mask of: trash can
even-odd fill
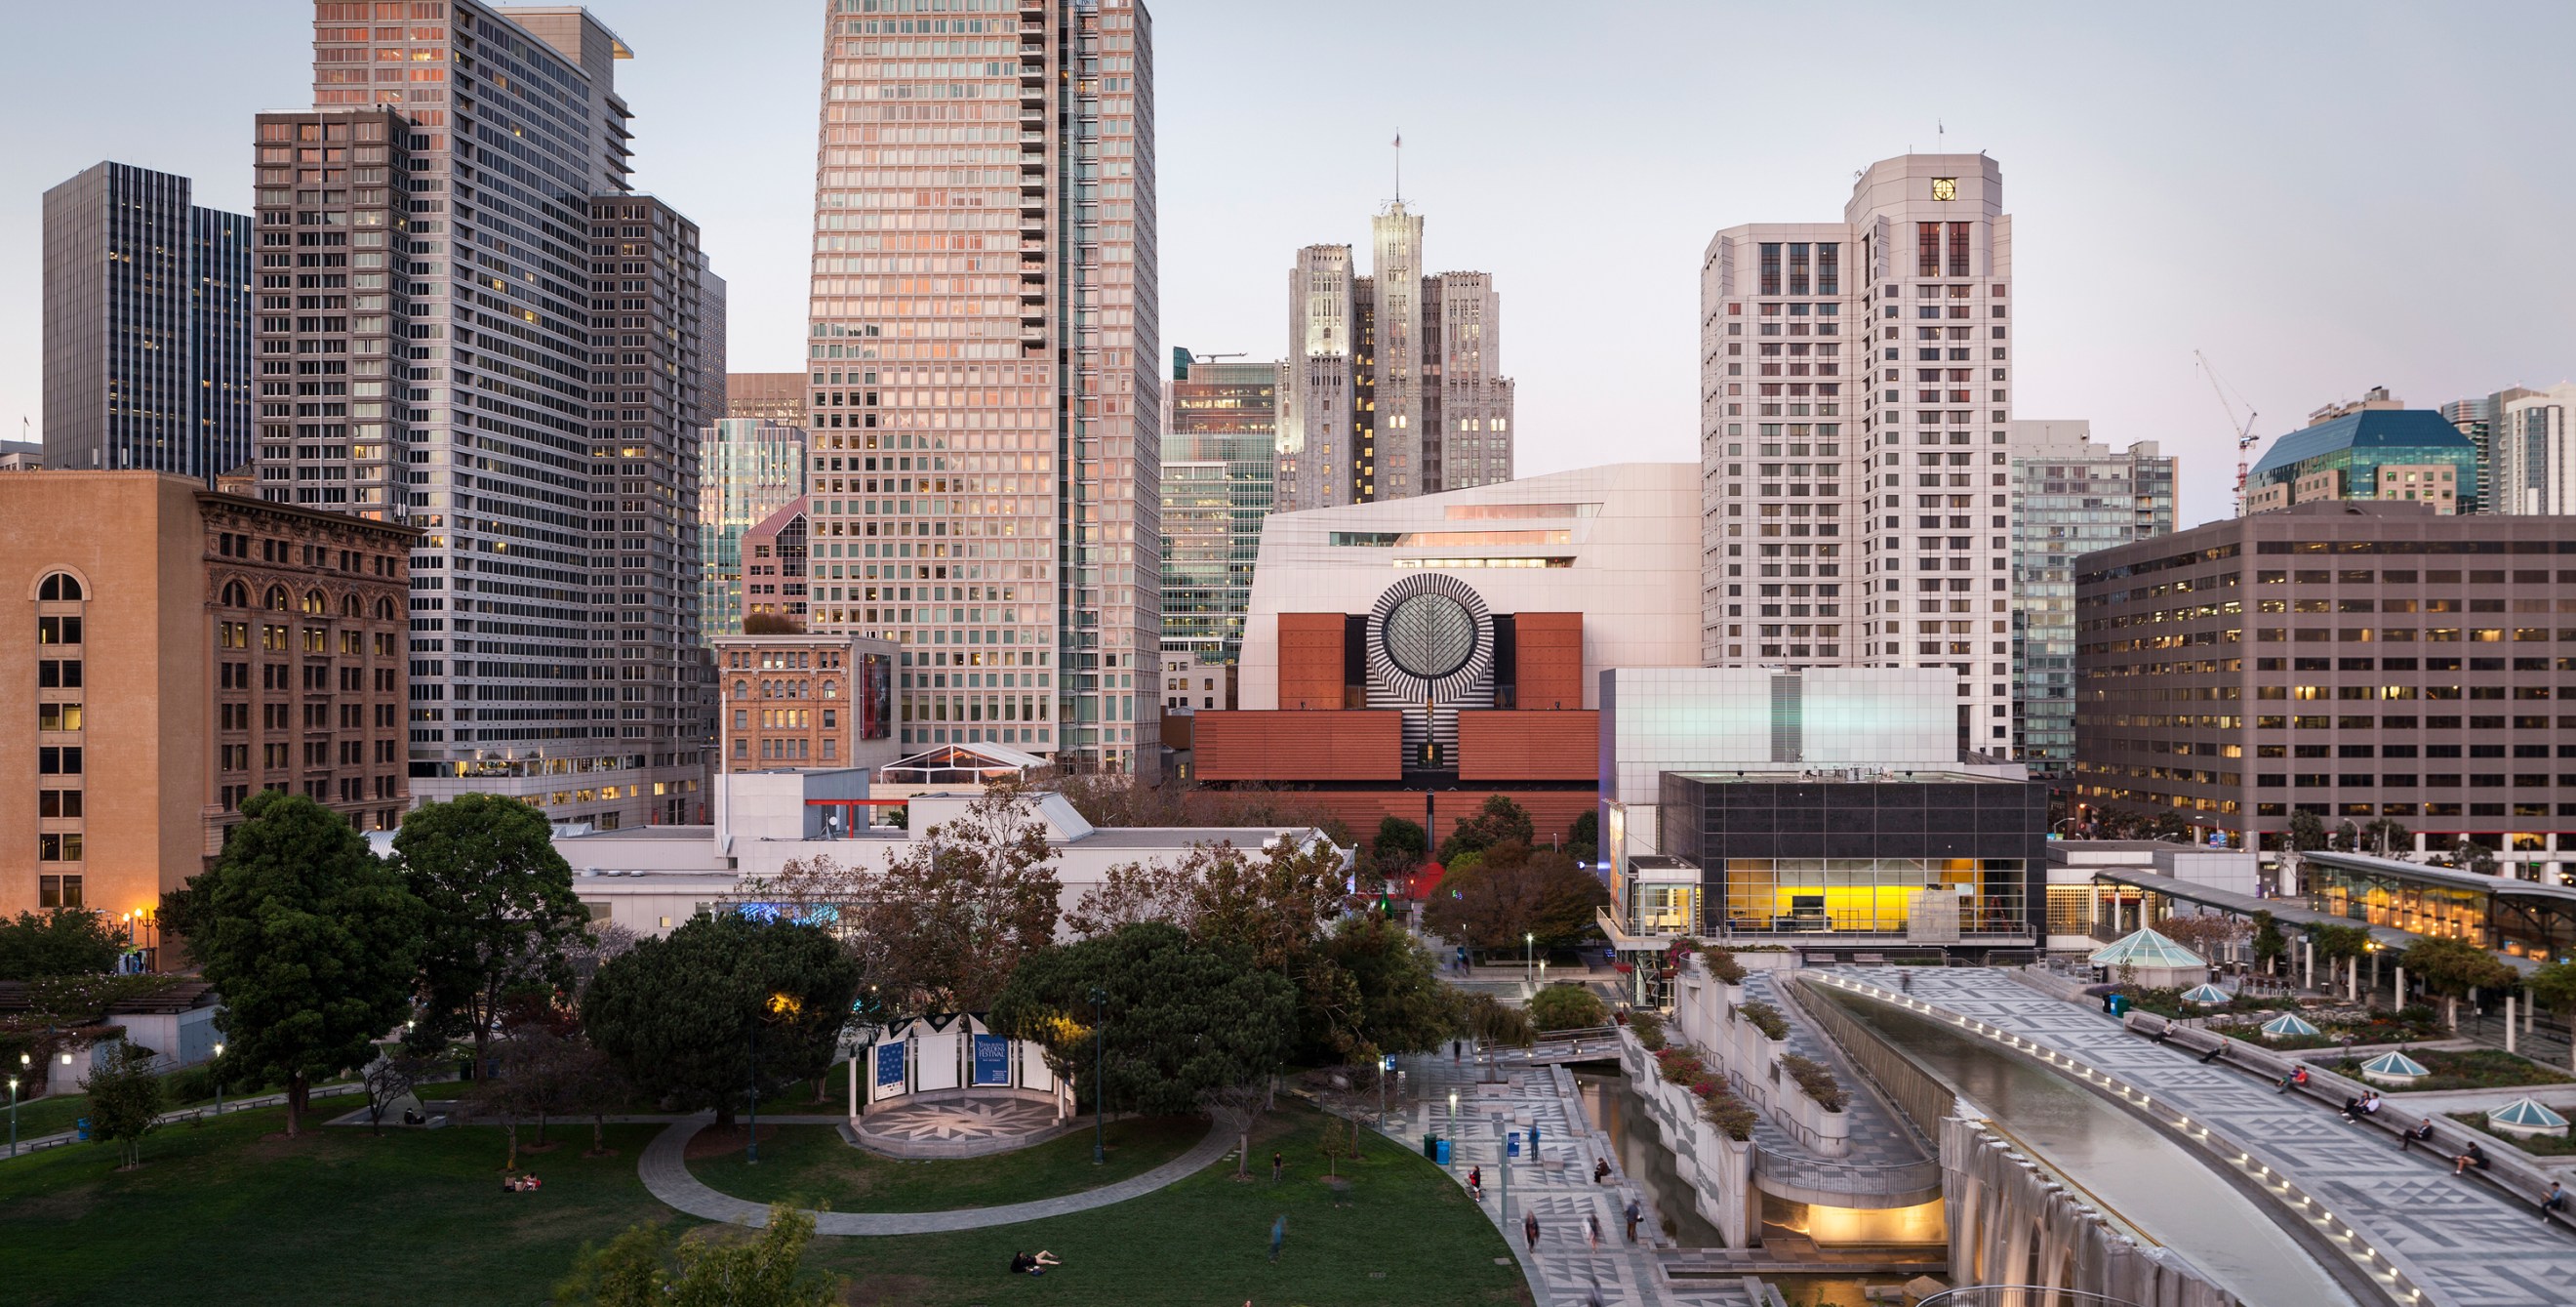
[[[76,1119],[76,1138],[82,1142],[89,1142],[91,1138],[91,1119],[87,1117],[81,1117]]]
[[[2130,1001],[2127,995],[2114,993],[2109,1000],[2109,1012],[2116,1018],[2120,1017],[2127,1011]]]
[[[1451,1140],[1439,1138],[1436,1142],[1436,1163],[1444,1167],[1450,1164],[1452,1152]]]
[[[1422,1138],[1422,1154],[1427,1158],[1435,1158],[1437,1153],[1438,1136],[1434,1133],[1426,1133]]]

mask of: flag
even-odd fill
[[[1395,148],[1401,148],[1401,136],[1399,131],[1394,138],[1393,144]]]

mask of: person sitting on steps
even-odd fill
[[[2308,1068],[2301,1064],[2292,1071],[2282,1076],[2276,1084],[2276,1093],[2286,1092],[2289,1088],[2304,1088],[2310,1080]]]
[[[2409,1151],[2415,1142],[2430,1142],[2433,1132],[2433,1122],[2431,1117],[2425,1116],[2416,1127],[2401,1131],[2401,1152]]]
[[[2455,1176],[2462,1174],[2472,1167],[2483,1170],[2488,1168],[2490,1163],[2481,1146],[2473,1140],[2465,1152],[2455,1157]]]

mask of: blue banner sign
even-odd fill
[[[989,1034],[974,1034],[972,1038],[973,1073],[972,1084],[978,1086],[1006,1086],[1010,1083],[1009,1042],[1006,1037]]]
[[[889,1086],[901,1086],[905,1080],[905,1059],[906,1045],[900,1042],[878,1044],[876,1058],[876,1083],[881,1088]]]

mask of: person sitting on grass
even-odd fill
[[[1015,1253],[1009,1269],[1014,1274],[1043,1275],[1048,1268],[1062,1264],[1060,1260],[1047,1250],[1041,1250],[1033,1255],[1025,1252]]]
[[[2455,1177],[2473,1167],[2483,1170],[2489,1168],[2490,1162],[2479,1143],[2472,1141],[2467,1147],[2466,1151],[2455,1158]]]

